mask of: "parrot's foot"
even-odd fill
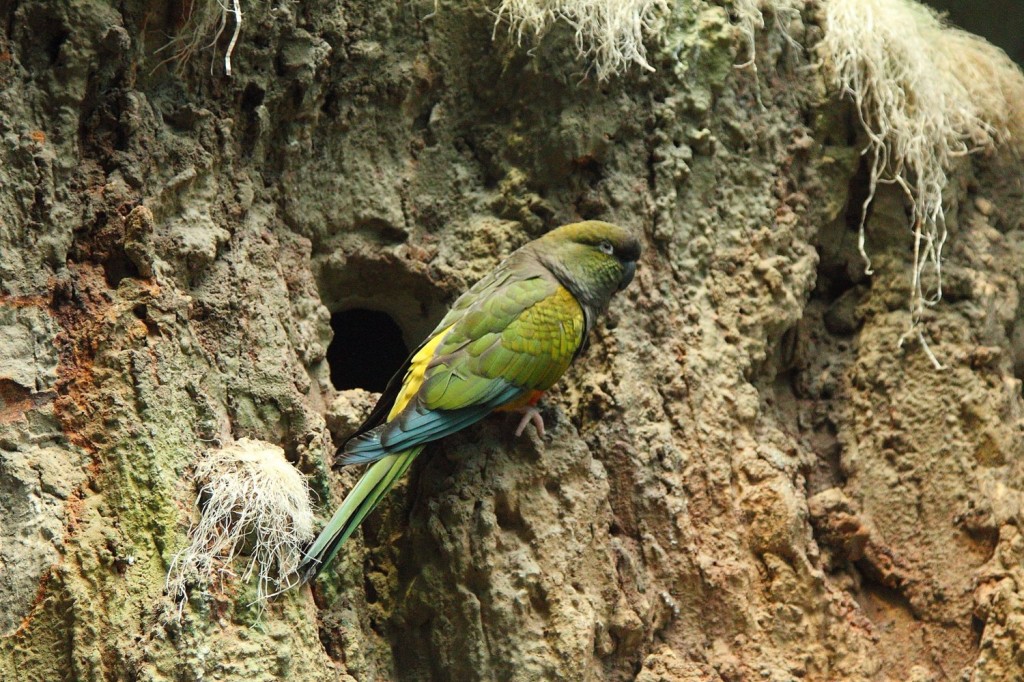
[[[519,423],[515,432],[516,437],[521,436],[528,424],[532,422],[536,429],[539,437],[543,438],[545,434],[544,422],[540,410],[533,406],[520,409],[523,415]]]

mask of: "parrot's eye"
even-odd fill
[[[605,240],[599,243],[598,247],[601,252],[607,255],[612,255],[614,252],[614,247],[609,241]]]

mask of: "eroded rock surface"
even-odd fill
[[[813,7],[758,34],[756,78],[726,6],[696,0],[669,17],[651,59],[656,69],[598,83],[576,57],[572,34],[561,29],[519,48],[482,4],[344,2],[248,3],[230,79],[219,68],[226,39],[182,64],[158,49],[188,28],[186,10],[172,3],[26,0],[4,9],[0,49],[0,268],[0,679],[249,680],[893,680],[1014,679],[1020,665],[1023,542],[1021,538],[1024,231],[1019,173],[1012,160],[978,159],[956,187],[958,211],[950,212],[944,300],[926,315],[925,330],[946,369],[936,372],[912,339],[902,347],[912,241],[900,195],[881,189],[866,234],[876,273],[865,276],[854,229],[866,190],[853,118],[828,92],[806,49],[821,35]],[[196,509],[191,467],[211,442],[250,437],[276,443],[312,481],[326,516],[359,472],[330,470],[333,447],[373,406],[365,390],[335,391],[329,380],[330,315],[353,307],[385,311],[414,345],[459,293],[512,249],[557,224],[580,218],[613,220],[642,231],[647,247],[635,282],[615,303],[587,353],[545,402],[548,438],[511,437],[513,423],[499,415],[434,447],[351,541],[319,585],[283,595],[264,612],[250,605],[256,589],[232,582],[195,596],[182,610],[163,592],[166,571]]]

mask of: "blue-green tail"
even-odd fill
[[[307,549],[298,571],[304,582],[314,579],[335,556],[344,542],[349,538],[366,516],[374,509],[400,476],[404,474],[424,446],[421,445],[405,451],[388,455],[371,465],[350,492],[316,539]]]

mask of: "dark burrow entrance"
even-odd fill
[[[332,383],[337,390],[360,388],[374,392],[383,392],[390,378],[401,366],[408,354],[401,330],[393,318],[384,312],[362,308],[354,308],[335,312],[330,319],[334,336],[327,353]]]

